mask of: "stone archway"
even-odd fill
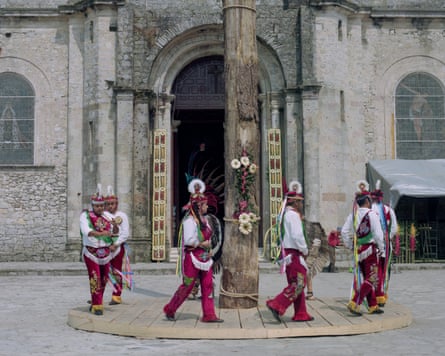
[[[172,193],[175,186],[174,173],[171,169],[175,166],[174,145],[175,133],[178,129],[175,113],[178,106],[177,98],[173,88],[178,77],[183,70],[192,63],[202,58],[215,56],[224,57],[224,37],[222,25],[213,24],[196,27],[188,30],[171,39],[160,51],[153,64],[148,80],[148,84],[155,96],[152,103],[155,114],[154,121],[154,129],[161,129],[166,131],[166,138],[169,143],[167,147],[167,152],[169,171],[166,176],[167,182],[166,214],[165,218],[166,222],[176,222],[176,217],[173,208],[175,198]],[[261,106],[261,115],[260,119],[262,135],[261,140],[266,142],[267,136],[267,129],[279,126],[286,116],[292,116],[291,122],[295,121],[293,117],[296,103],[295,92],[285,90],[286,80],[277,52],[266,42],[258,38],[259,68],[259,87]],[[267,160],[262,160],[259,165],[264,168],[261,174],[263,200],[268,196],[266,164]],[[172,223],[172,228],[166,231],[166,240],[174,244],[176,225]],[[297,136],[292,130],[288,133],[292,136]],[[263,209],[268,209],[268,205],[263,203]],[[264,221],[268,220],[267,213]]]

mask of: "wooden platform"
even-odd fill
[[[131,300],[120,305],[111,306],[105,305],[104,316],[95,316],[90,313],[87,305],[70,310],[68,316],[68,324],[74,328],[87,331],[151,339],[158,338],[181,339],[256,339],[347,335],[371,333],[406,327],[412,323],[412,316],[410,310],[403,306],[389,301],[384,308],[385,314],[375,315],[352,316],[346,308],[347,298],[325,298],[307,302],[308,312],[316,318],[309,322],[291,322],[293,307],[289,308],[287,312],[282,318],[281,324],[276,321],[265,305],[265,300],[260,300],[258,307],[249,309],[217,309],[217,314],[226,322],[222,323],[204,323],[199,321],[201,310],[201,304],[199,300],[187,300],[176,313],[176,322],[168,321],[162,312],[163,306],[168,302],[169,298]],[[219,305],[217,299],[214,305]]]

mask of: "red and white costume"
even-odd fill
[[[109,265],[111,258],[111,254],[109,246],[113,243],[111,237],[100,237],[88,236],[91,231],[103,232],[106,231],[112,231],[112,227],[110,222],[112,218],[109,213],[105,212],[99,216],[92,211],[84,210],[80,216],[80,230],[83,242],[83,250],[82,255],[87,268],[89,277],[92,309],[101,309],[103,305],[103,296],[108,278],[109,269]]]
[[[282,246],[285,256],[283,256],[286,262],[286,274],[288,286],[283,289],[282,292],[272,299],[265,302],[269,308],[274,310],[281,316],[285,313],[288,307],[292,304],[294,305],[294,314],[292,320],[297,321],[307,321],[313,319],[306,309],[305,294],[304,290],[307,282],[307,266],[304,257],[308,255],[308,250],[304,235],[302,220],[299,213],[293,208],[288,206],[284,212],[283,221],[284,234],[282,242]]]
[[[125,255],[125,243],[128,239],[130,233],[128,216],[124,212],[120,211],[117,211],[113,214],[109,213],[113,219],[120,218],[122,222],[119,225],[119,234],[117,239],[113,244],[117,246],[116,250],[111,253],[111,266],[113,271],[113,275],[116,280],[118,287],[113,291],[112,295],[112,299],[119,303],[121,302],[120,298],[122,293],[122,285],[123,287],[122,275],[119,273],[122,273],[123,260]]]
[[[364,279],[361,285],[354,286],[354,292],[352,297],[352,301],[355,305],[360,306],[365,298],[367,298],[369,308],[377,308],[376,294],[376,290],[378,278],[378,249],[383,250],[383,234],[377,214],[369,208],[363,207],[359,207],[355,217],[351,212],[342,228],[341,233],[345,247],[354,250],[354,238],[356,238],[359,267]],[[357,225],[353,224],[355,219]]]
[[[391,258],[392,245],[391,243],[393,238],[397,232],[397,221],[394,209],[380,202],[378,203],[373,203],[372,209],[378,215],[384,236],[384,246],[380,253],[379,260],[378,285],[376,291],[377,303],[382,306],[386,303],[387,295],[385,285],[387,278],[389,258]]]
[[[208,250],[198,246],[200,242],[209,240],[212,235],[212,231],[206,217],[203,217],[204,220],[201,229],[199,223],[194,216],[190,214],[183,220],[183,233],[182,240],[184,252],[183,261],[183,282],[176,291],[168,304],[164,306],[163,311],[169,317],[173,318],[177,310],[184,302],[191,292],[195,284],[196,279],[200,279],[201,293],[201,302],[203,314],[202,321],[206,322],[218,320],[215,312],[214,301],[212,297],[213,288],[212,277],[213,273],[212,270],[213,260],[209,254]],[[200,240],[199,235],[204,239]]]

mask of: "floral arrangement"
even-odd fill
[[[238,202],[237,211],[232,215],[237,221],[239,225],[239,230],[242,234],[247,235],[252,232],[254,224],[260,219],[253,211],[253,207],[249,202],[250,190],[255,180],[255,175],[258,168],[256,164],[252,162],[252,160],[247,153],[244,148],[240,159],[235,158],[231,162],[231,166],[236,172],[236,182],[235,186],[238,193]]]

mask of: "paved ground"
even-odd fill
[[[70,309],[83,305],[89,297],[87,275],[66,275],[74,272],[62,273],[63,268],[57,265],[52,275],[48,270],[42,275],[30,275],[22,272],[12,276],[11,272],[0,274],[1,299],[3,308],[0,312],[0,355],[145,355],[153,353],[169,355],[206,355],[210,354],[229,355],[346,355],[444,355],[445,345],[443,331],[445,324],[445,310],[443,303],[445,296],[443,265],[425,270],[402,270],[392,275],[390,295],[394,301],[412,308],[413,324],[406,328],[365,335],[347,336],[252,340],[176,340],[172,339],[144,340],[76,330],[67,325],[67,316]],[[138,294],[150,296],[170,296],[179,284],[179,279],[167,269],[162,269],[163,276],[158,270],[150,266],[135,276]],[[348,296],[352,274],[345,272],[319,274],[314,281],[315,294],[320,297]],[[284,277],[273,271],[263,269],[260,275],[260,296],[274,296],[284,285]],[[40,265],[33,269],[30,263],[25,268],[36,271]],[[0,264],[0,270],[5,270],[8,264]],[[108,290],[105,298],[111,298]],[[126,292],[129,299],[132,292]]]

